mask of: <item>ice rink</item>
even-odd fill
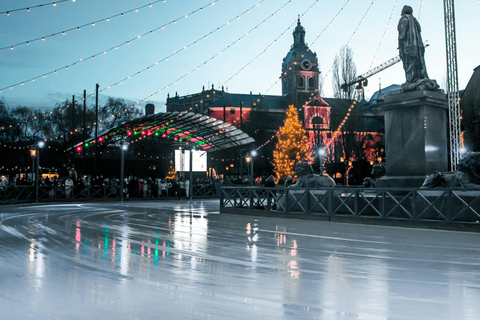
[[[391,320],[422,319],[480,319],[480,233],[404,228],[227,214],[219,214],[219,199],[203,201],[163,201],[55,204],[0,206],[0,319],[344,319]]]

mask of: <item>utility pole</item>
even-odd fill
[[[74,158],[75,152],[74,147],[75,143],[74,138],[75,129],[74,131],[75,123],[75,95],[73,95],[72,98],[72,116],[71,135],[71,140],[72,144],[71,149],[71,159],[72,167],[74,164]]]
[[[447,76],[447,93],[449,109],[449,117],[450,167],[451,171],[455,171],[460,159],[461,135],[460,110],[459,99],[458,76],[456,42],[455,20],[454,5],[454,0],[444,0],[445,33],[446,41],[446,54]]]
[[[243,126],[243,119],[242,115],[243,111],[243,103],[244,102],[240,101],[240,128],[244,127]]]
[[[97,160],[98,146],[98,94],[99,84],[96,84],[96,94],[95,111],[96,109],[95,116],[95,141],[94,166],[93,179],[97,180],[96,179]]]
[[[86,130],[86,90],[84,90],[83,99],[83,135],[82,154],[82,174],[85,175],[85,150]]]

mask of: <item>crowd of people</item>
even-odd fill
[[[68,169],[65,164],[58,172],[58,176],[53,176],[52,178],[40,176],[39,183],[39,187],[47,187],[50,198],[62,197],[71,198],[82,192],[88,192],[93,186],[96,190],[103,189],[105,196],[118,197],[120,190],[120,180],[114,176],[112,177],[106,177],[100,175],[93,179],[88,175],[79,175],[73,166]],[[179,179],[153,178],[149,177],[143,178],[132,176],[124,178],[123,190],[122,190],[124,198],[148,198],[171,197],[189,197],[190,187],[190,181],[181,176]],[[10,177],[10,179],[1,179],[1,186],[11,187],[22,186],[30,186],[35,185],[35,181],[30,177],[26,178],[20,177]],[[203,180],[197,179],[196,183],[213,184],[213,182],[208,179]]]
[[[84,193],[83,195],[89,197],[94,194],[100,196],[98,189],[102,191],[101,195],[105,197],[116,197],[120,196],[119,192],[123,192],[123,198],[161,198],[174,197],[181,198],[190,196],[190,180],[183,177],[177,179],[157,178],[148,177],[144,178],[129,176],[124,179],[123,190],[120,190],[121,183],[119,179],[115,177],[106,177],[100,175],[93,179],[88,175],[79,175],[73,166],[69,168],[65,165],[58,171],[58,175],[50,177],[44,177],[40,176],[39,182],[39,186],[48,191],[49,198],[73,198]],[[194,185],[214,186],[215,194],[219,194],[219,185],[249,185],[248,179],[236,179],[232,180],[228,177],[221,179],[212,180],[208,178],[202,179],[194,179]],[[257,177],[254,181],[255,186],[274,187],[287,187],[293,183],[292,175],[277,181],[274,175],[269,176]],[[0,186],[30,186],[35,185],[35,181],[29,176],[25,177],[12,177],[8,180],[4,179],[0,180]]]

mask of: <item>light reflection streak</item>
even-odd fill
[[[293,246],[290,252],[290,256],[294,257],[295,256],[297,255],[297,241],[295,240],[293,240]]]
[[[76,222],[76,233],[75,237],[76,243],[76,251],[78,252],[79,250],[81,238],[81,235],[80,222],[78,219]]]
[[[289,270],[290,276],[292,278],[297,278],[299,277],[299,273],[297,263],[298,262],[294,260],[290,260],[287,264],[288,267],[295,270]]]
[[[27,269],[29,273],[33,275],[34,286],[40,294],[42,285],[42,280],[45,275],[45,266],[44,255],[41,249],[41,243],[36,243],[35,239],[31,239],[31,243],[29,249],[29,258],[28,256],[29,261]]]

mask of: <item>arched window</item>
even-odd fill
[[[314,77],[310,77],[308,80],[308,89],[314,89],[315,87],[315,79]]]
[[[298,88],[303,88],[305,87],[304,78],[302,77],[298,77]]]
[[[323,118],[318,116],[316,116],[312,118],[312,122],[311,120],[313,126],[324,124]]]

